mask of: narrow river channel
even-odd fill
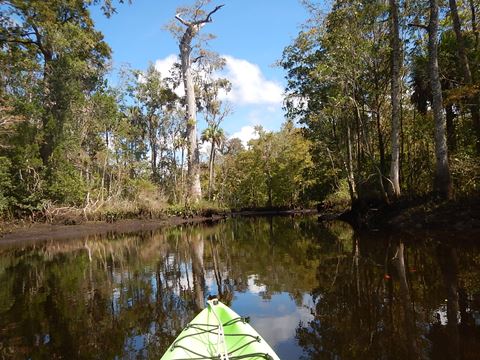
[[[441,239],[424,236],[418,238],[377,233],[357,234],[345,223],[318,224],[314,217],[276,217],[272,218],[234,218],[212,225],[179,226],[151,232],[63,241],[49,241],[33,245],[0,246],[0,359],[158,359],[183,328],[204,306],[207,295],[216,294],[239,314],[249,316],[253,327],[265,338],[283,360],[308,359],[478,359],[480,352],[480,246],[472,243],[448,244]]]

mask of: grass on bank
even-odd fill
[[[186,218],[196,217],[194,216],[209,217],[216,215],[224,215],[229,212],[229,209],[207,201],[202,201],[196,204],[189,205],[183,204],[169,204],[161,202],[137,200],[135,201],[122,200],[113,202],[106,202],[100,205],[84,207],[85,208],[57,205],[47,201],[39,210],[31,212],[30,216],[25,217],[20,220],[12,217],[4,219],[4,225],[0,225],[0,233],[2,227],[5,228],[8,223],[14,223],[19,221],[32,223],[36,222],[45,223],[71,225],[80,224],[87,221],[105,221],[111,223],[118,221],[118,220],[131,219],[159,220],[174,216]]]

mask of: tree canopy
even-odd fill
[[[4,216],[41,218],[55,207],[82,209],[84,214],[93,214],[99,210],[109,211],[116,207],[127,213],[161,211],[170,205],[185,204],[192,198],[192,187],[209,189],[202,196],[217,206],[235,208],[274,207],[310,207],[319,202],[348,202],[353,206],[396,201],[399,196],[414,197],[432,193],[441,197],[474,195],[479,192],[479,65],[477,3],[429,2],[428,12],[423,1],[407,2],[396,0],[384,3],[355,0],[335,0],[328,12],[314,3],[309,3],[310,17],[296,38],[278,57],[286,77],[284,124],[277,132],[257,127],[255,138],[245,145],[221,129],[234,109],[222,97],[233,85],[219,74],[226,60],[204,45],[214,36],[201,33],[202,27],[221,14],[222,5],[201,1],[190,7],[180,8],[169,26],[179,42],[180,57],[172,73],[162,73],[152,64],[146,69],[124,69],[119,86],[113,87],[106,80],[110,69],[111,49],[95,26],[90,13],[90,6],[100,6],[107,16],[113,15],[121,1],[77,0],[40,1],[12,0],[0,3],[0,210]],[[177,89],[180,83],[193,91],[184,97]],[[197,135],[196,115],[206,122]]]

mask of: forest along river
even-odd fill
[[[215,225],[185,226],[127,235],[47,242],[35,245],[0,246],[0,358],[103,358],[159,358],[182,329],[204,305],[208,294],[217,294],[238,313],[250,316],[252,325],[271,345],[282,359],[367,359],[448,358],[477,359],[480,352],[480,250],[478,246],[462,244],[448,246],[433,238],[407,239],[376,233],[364,235],[355,234],[347,224],[338,222],[320,225],[312,218],[277,217],[273,218],[230,219]]]

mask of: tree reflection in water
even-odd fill
[[[479,303],[474,300],[480,296],[480,259],[478,245],[465,244],[457,249],[451,246],[436,246],[437,239],[422,240],[409,238],[408,244],[397,236],[378,239],[353,235],[351,247],[344,241],[337,241],[337,258],[329,257],[327,252],[321,255],[322,263],[318,269],[319,286],[312,291],[317,300],[314,310],[315,318],[307,324],[300,324],[297,330],[297,339],[305,351],[304,359],[477,359],[480,352],[480,328],[473,319],[479,311]],[[459,278],[465,278],[462,289],[458,286]],[[461,251],[462,267],[458,263],[458,255]],[[463,320],[459,325],[459,314]],[[464,306],[459,309],[459,302]]]
[[[397,236],[355,234],[347,224],[336,222],[321,227],[313,218],[254,218],[250,219],[231,219],[213,226],[187,226],[130,235],[81,239],[77,241],[49,242],[39,245],[0,249],[0,358],[159,358],[180,331],[204,305],[208,294],[218,294],[222,300],[245,315],[251,315],[255,326],[284,359],[398,359],[421,358],[454,359],[476,359],[480,350],[480,250],[472,245],[437,245],[436,239],[402,239]]]

